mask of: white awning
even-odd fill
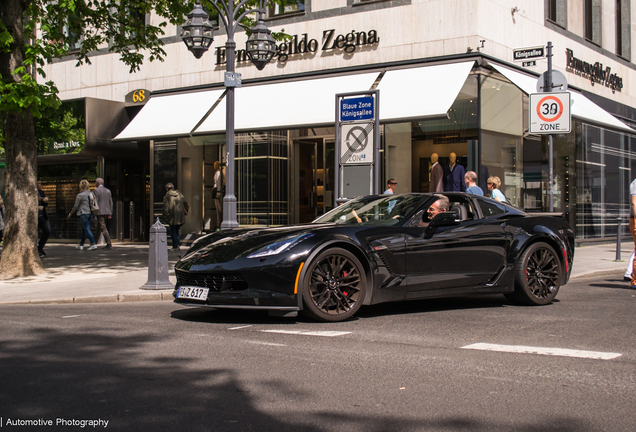
[[[457,97],[474,65],[474,61],[456,63],[387,71],[378,86],[380,93],[380,121],[406,120],[430,117],[445,116]]]
[[[248,86],[235,89],[235,131],[283,129],[331,125],[335,124],[336,112],[336,94],[369,91],[378,77],[379,71],[353,75],[339,76]],[[380,121],[407,121],[412,119],[445,116],[459,93],[474,65],[474,61],[386,71],[380,82]],[[225,132],[226,126],[226,104],[223,100],[197,128],[193,130],[222,94],[223,89],[162,96],[153,96],[128,126],[114,140],[152,139],[187,136],[191,133],[201,135]]]
[[[370,90],[378,75],[377,72],[356,75],[322,78],[280,83],[266,84],[240,88],[235,89],[235,130],[239,131],[252,130],[263,130],[279,128],[289,129],[293,128],[335,124],[336,103],[335,94]],[[221,103],[201,125],[196,131],[196,135],[215,133],[225,131],[226,125],[226,103]]]
[[[572,104],[571,109],[572,116],[582,120],[588,122],[627,132],[633,133],[636,131],[624,123],[580,93],[568,90],[571,95]],[[489,64],[503,75],[520,89],[527,94],[537,93],[536,88],[537,78],[532,76],[526,75],[516,71],[494,63]]]
[[[192,130],[214,104],[222,94],[224,90],[216,90],[161,96],[153,96],[129,124],[114,140],[133,140],[163,138],[168,138],[189,135]]]

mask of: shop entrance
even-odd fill
[[[298,183],[296,183],[298,200],[298,223],[304,223],[310,222],[333,208],[333,200],[335,147],[334,138],[312,138],[298,140]]]

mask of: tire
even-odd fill
[[[505,296],[511,300],[526,305],[545,305],[551,303],[556,296],[560,287],[562,279],[562,265],[556,253],[552,247],[545,243],[539,242],[531,245],[523,252],[519,260],[515,273],[515,290],[514,294]]]
[[[362,305],[366,292],[366,279],[363,267],[358,259],[351,253],[343,248],[326,249],[314,259],[309,266],[304,279],[302,287],[303,302],[305,306],[303,312],[311,318],[326,322],[334,322],[343,321],[354,315]]]

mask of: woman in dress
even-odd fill
[[[90,223],[92,218],[91,205],[92,194],[89,189],[89,183],[86,179],[82,179],[79,185],[80,189],[80,193],[77,195],[75,203],[71,211],[68,216],[69,219],[75,211],[77,216],[79,216],[82,227],[82,234],[80,242],[75,248],[83,251],[86,238],[90,240],[90,245],[86,250],[91,251],[97,249],[95,240],[90,228]]]
[[[488,178],[487,183],[488,188],[491,193],[490,197],[498,201],[502,202],[506,202],[506,199],[503,193],[498,189],[501,185],[501,180],[496,176],[492,176]]]

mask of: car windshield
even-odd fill
[[[401,221],[410,216],[428,196],[424,195],[383,195],[365,197],[350,201],[335,208],[329,212],[313,221],[313,223],[332,223],[353,224],[376,225],[386,226],[399,225]]]

